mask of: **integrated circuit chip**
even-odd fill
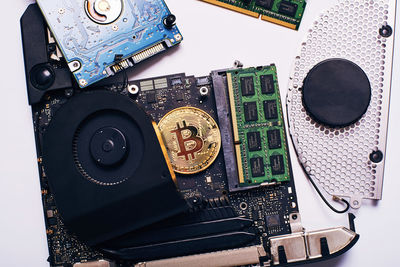
[[[176,100],[179,101],[183,101],[184,99],[184,93],[181,91],[177,91],[176,94]]]
[[[269,10],[271,10],[274,2],[274,0],[255,0],[255,5],[263,8]]]
[[[52,218],[48,218],[48,224],[52,226],[57,225],[57,219],[54,217],[50,217]]]
[[[249,151],[260,151],[261,149],[261,136],[259,131],[254,131],[256,132],[248,132],[247,135],[247,142]]]
[[[252,76],[248,77],[241,77],[240,80],[241,84],[241,88],[242,96],[252,96],[255,94],[254,85],[254,81]]]
[[[245,121],[248,122],[257,121],[258,119],[258,114],[257,103],[255,102],[245,102],[244,105],[244,111]]]
[[[151,91],[146,94],[147,103],[152,104],[150,103],[155,103],[156,101],[156,93],[155,91]]]
[[[253,17],[257,18],[261,17],[261,19],[267,21],[292,29],[296,30],[299,28],[306,6],[306,0],[201,0],[221,7],[222,7],[236,11]]]
[[[272,175],[277,175],[286,173],[285,172],[285,167],[284,160],[282,155],[272,155],[270,158],[270,163],[271,167]]]
[[[254,177],[261,177],[265,175],[264,165],[263,158],[261,157],[256,157],[258,158],[254,158],[250,159],[251,170],[253,178]]]
[[[260,78],[261,90],[263,94],[274,94],[275,92],[274,78],[273,75],[261,75]]]
[[[273,215],[267,215],[265,216],[265,220],[267,227],[270,227],[268,228],[279,226],[281,222],[280,223],[280,219],[279,215],[275,214]]]
[[[273,129],[275,130],[271,130],[267,131],[267,133],[268,145],[269,149],[277,149],[282,147],[282,143],[281,139],[280,130],[278,129]]]
[[[267,100],[263,102],[264,112],[265,118],[268,120],[273,120],[278,119],[278,115],[277,104],[276,100]]]
[[[287,1],[281,1],[281,2],[279,5],[279,13],[287,16],[294,17],[296,14],[298,8],[297,4]]]

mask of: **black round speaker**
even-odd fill
[[[364,71],[359,66],[352,62],[344,59],[329,59],[318,64],[309,72],[304,81],[302,90],[304,107],[312,118],[321,123],[331,127],[344,127],[352,124],[359,120],[365,113],[369,106],[371,98],[371,86],[368,78]]]
[[[55,80],[55,74],[53,68],[48,64],[41,64],[34,66],[30,72],[30,78],[32,85],[36,88],[41,90],[45,90],[51,87],[53,84]]]

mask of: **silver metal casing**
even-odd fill
[[[359,208],[363,199],[373,199],[378,200],[382,198],[382,190],[385,159],[376,164],[370,161],[370,153],[380,150],[385,156],[387,133],[391,83],[396,9],[396,0],[342,0],[331,8],[319,16],[308,33],[300,48],[290,77],[287,102],[289,130],[300,162],[306,173],[331,195],[350,198],[350,204],[352,208]],[[359,121],[345,128],[333,128],[316,123],[307,113],[302,102],[302,90],[303,82],[309,71],[318,63],[331,58],[340,58],[349,60],[360,66],[367,75],[371,85],[372,95],[370,104],[367,111]],[[393,33],[387,38],[381,36],[379,30],[385,25],[392,27]]]

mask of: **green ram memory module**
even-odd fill
[[[232,70],[227,72],[227,77],[232,123],[239,182],[239,187],[249,187],[259,185],[283,182],[290,180],[290,174],[288,152],[288,148],[285,131],[285,126],[281,101],[277,78],[277,73],[275,65],[263,67]]]
[[[292,29],[297,30],[299,27],[305,10],[306,4],[306,0],[201,0],[206,2],[222,7],[229,9],[254,17],[259,18],[261,15],[261,19],[267,21]]]

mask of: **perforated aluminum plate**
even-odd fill
[[[339,3],[321,15],[309,31],[296,58],[293,70],[290,77],[287,101],[289,130],[300,161],[308,175],[313,179],[327,192],[332,195],[350,198],[351,208],[359,208],[363,199],[381,199],[384,168],[384,160],[377,164],[370,162],[370,154],[374,151],[379,150],[385,153],[390,94],[394,34],[387,38],[380,37],[379,29],[386,23],[394,29],[396,0],[346,0]],[[372,89],[372,98],[368,110],[360,120],[351,126],[343,128],[331,128],[317,123],[308,115],[303,106],[301,90],[304,78],[315,65],[322,61],[331,58],[342,58],[352,61],[361,67],[367,75],[370,81]]]

